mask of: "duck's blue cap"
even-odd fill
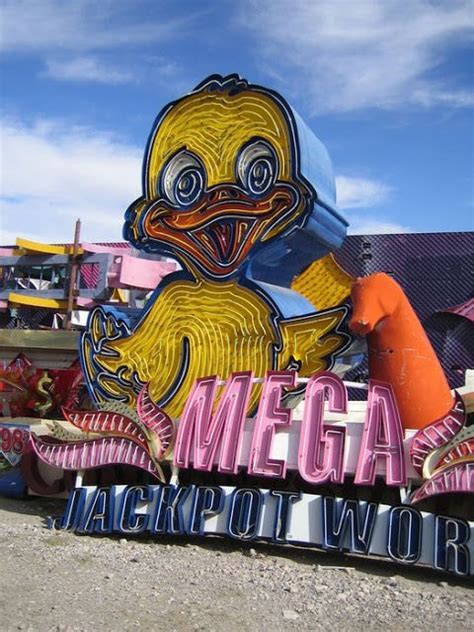
[[[295,110],[287,105],[295,126],[297,160],[299,176],[307,182],[316,194],[313,203],[313,207],[300,228],[280,240],[274,241],[260,251],[250,265],[250,273],[252,278],[289,287],[294,277],[303,271],[309,264],[341,246],[347,234],[348,221],[337,207],[335,180],[331,161],[326,148]]]

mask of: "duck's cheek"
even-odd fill
[[[161,240],[163,233],[163,218],[170,215],[172,211],[163,200],[150,201],[142,197],[135,201],[127,210],[125,216],[124,237],[138,247],[146,247],[146,244],[152,241]]]
[[[126,240],[131,242],[136,245],[137,245],[146,240],[147,237],[144,232],[143,225],[143,221],[146,215],[147,210],[149,207],[149,202],[142,197],[137,200],[130,205],[125,214],[125,219],[123,235]]]
[[[260,239],[262,242],[266,242],[273,238],[281,236],[304,212],[307,207],[306,199],[299,188],[290,183],[278,182],[271,194],[266,200],[262,201],[267,208],[266,221]]]

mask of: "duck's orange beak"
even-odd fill
[[[142,199],[137,202],[135,208],[136,216],[143,216],[141,229],[149,240],[155,240],[173,252],[180,253],[183,259],[191,261],[213,277],[223,278],[236,272],[246,259],[250,249],[267,238],[270,231],[274,232],[278,226],[285,226],[299,208],[301,196],[294,186],[284,183],[277,183],[267,195],[258,199],[251,198],[238,187],[230,184],[219,185],[204,193],[198,201],[186,210],[176,209],[162,199],[149,203]]]

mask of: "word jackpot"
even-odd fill
[[[70,495],[64,515],[54,524],[56,528],[73,530],[82,533],[150,534],[154,536],[183,534],[200,536],[213,534],[225,535],[238,540],[249,541],[257,539],[282,544],[300,544],[326,550],[384,557],[408,565],[419,564],[465,576],[472,573],[474,526],[463,520],[421,512],[407,505],[394,506],[288,491],[212,486],[117,486],[109,488],[85,487],[76,488]]]

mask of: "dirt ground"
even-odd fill
[[[468,582],[430,571],[405,568],[379,561],[332,555],[313,550],[255,544],[244,547],[238,543],[221,539],[202,539],[170,538],[127,540],[122,538],[81,536],[46,529],[47,516],[60,516],[64,506],[62,502],[37,498],[29,500],[0,499],[1,584],[0,593],[1,630],[131,630],[135,629],[192,631],[327,630],[453,630],[472,629],[473,592]]]

